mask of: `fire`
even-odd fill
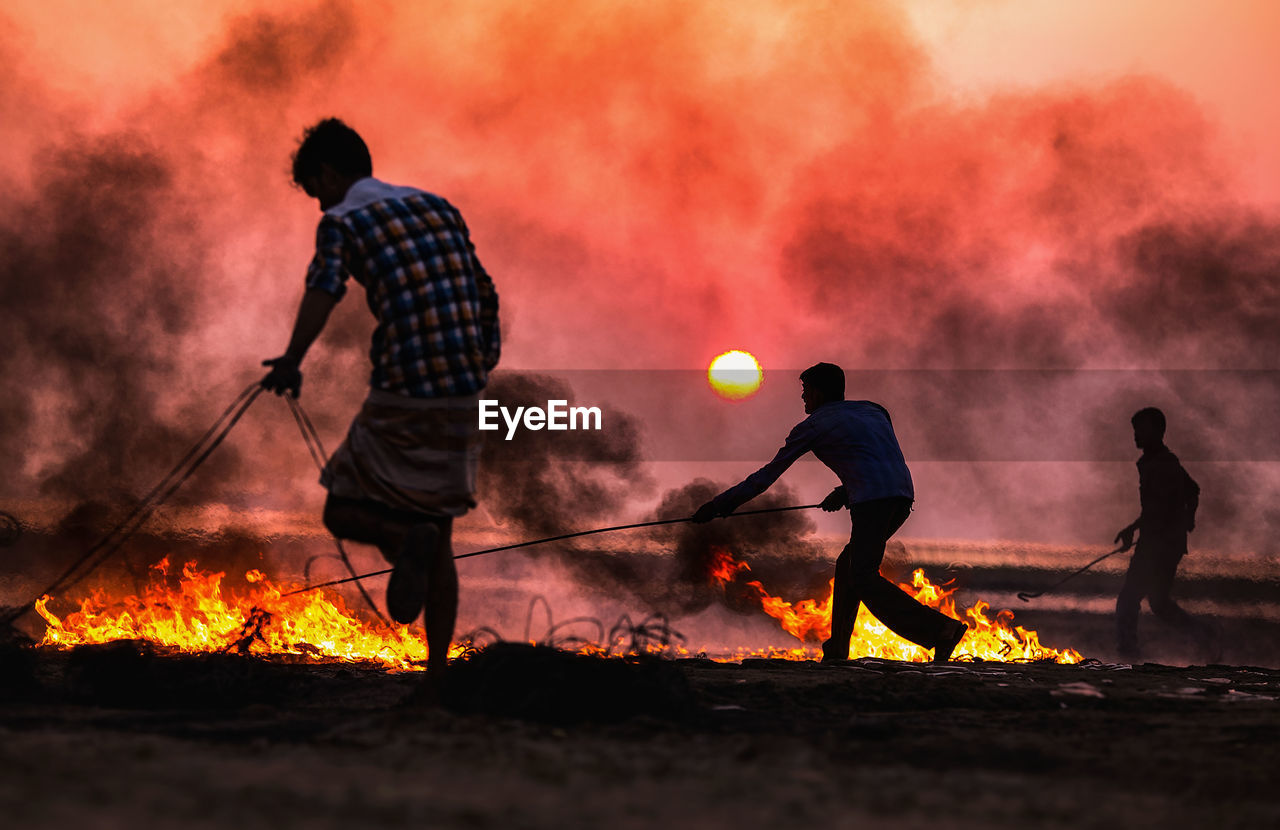
[[[95,588],[76,610],[61,618],[48,609],[49,597],[42,597],[35,605],[47,626],[41,645],[65,648],[127,639],[144,640],[164,648],[193,653],[239,650],[244,653],[376,663],[393,670],[421,670],[428,648],[419,630],[398,626],[389,627],[359,619],[336,593],[314,591],[288,596],[259,570],[246,573],[247,591],[230,591],[222,585],[226,573],[201,571],[194,562],[187,562],[176,585],[170,584],[168,558],[153,566],[150,581],[137,595],[113,597]],[[832,600],[830,586],[824,600],[805,599],[792,603],[770,594],[757,579],[743,583],[751,568],[725,551],[716,550],[709,573],[718,585],[738,584],[746,600],[754,603],[801,643],[795,648],[740,649],[716,658],[726,660],[760,657],[806,660],[819,656],[816,645],[829,636]],[[989,604],[980,600],[963,612],[971,629],[956,651],[955,657],[995,661],[1040,660],[1074,663],[1082,659],[1073,649],[1059,650],[1040,645],[1036,632],[1012,625],[1013,612],[1001,611],[991,617]],[[850,656],[925,662],[931,654],[895,635],[860,608]],[[603,655],[641,651],[672,656],[693,656],[682,643],[668,640],[661,632],[640,631],[642,644],[615,642],[581,645],[580,652]],[[915,571],[911,583],[902,585],[913,597],[957,619],[953,589],[931,584],[920,569]],[[468,646],[455,642],[449,656],[459,656]]]
[[[990,661],[1051,660],[1061,663],[1079,663],[1082,658],[1078,652],[1069,648],[1060,650],[1041,645],[1037,633],[1012,624],[1014,613],[1003,609],[991,617],[989,603],[979,600],[963,613],[970,629],[953,654],[953,659],[978,659]],[[758,601],[762,611],[777,620],[782,629],[804,643],[820,643],[829,637],[834,580],[830,580],[826,599],[805,599],[792,603],[770,594],[757,579],[741,586],[748,598]],[[872,616],[865,607],[859,607],[850,658],[872,657],[926,663],[931,657],[930,652],[897,636]],[[917,600],[953,618],[960,619],[953,596],[956,590],[931,584],[921,569],[915,569],[910,584],[903,583],[899,586]],[[741,581],[750,567],[723,549],[713,551],[711,575],[722,586],[734,580]],[[768,652],[765,656],[811,659],[817,655],[817,649],[801,648]]]
[[[395,670],[419,670],[428,653],[424,639],[407,627],[371,625],[359,619],[347,608],[341,596],[331,593],[309,592],[286,597],[260,570],[245,574],[251,590],[239,597],[223,589],[224,573],[201,572],[193,561],[186,564],[176,589],[168,584],[169,562],[167,558],[153,566],[149,584],[137,595],[114,599],[98,588],[81,602],[79,610],[60,618],[47,609],[49,597],[41,597],[35,608],[48,624],[41,645],[67,647],[133,638],[185,652],[212,652],[236,649],[253,654],[294,655],[310,658],[374,662]]]

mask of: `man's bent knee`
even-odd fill
[[[326,501],[322,517],[324,525],[335,537],[382,547],[397,544],[403,530],[389,509],[375,502],[347,498],[330,495]]]
[[[358,503],[352,500],[330,495],[326,500],[323,511],[322,520],[326,528],[336,537],[343,539],[352,539],[358,529],[359,512],[357,507]]]

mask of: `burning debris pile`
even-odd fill
[[[825,599],[802,599],[793,603],[771,594],[758,579],[752,579],[750,566],[723,549],[716,549],[712,575],[725,591],[734,595],[734,604],[755,603],[763,613],[777,620],[782,629],[807,645],[769,654],[794,659],[817,659],[821,657],[820,643],[830,636],[834,580],[830,581]],[[980,600],[963,612],[970,629],[956,649],[953,658],[990,661],[1049,661],[1072,664],[1082,661],[1079,652],[1070,648],[1060,650],[1041,645],[1037,633],[1012,624],[1014,618],[1013,611],[1001,610],[991,618],[989,603]],[[877,620],[862,605],[857,616],[850,659],[869,657],[924,663],[930,659],[930,652],[897,636]],[[918,567],[913,573],[911,583],[899,585],[916,600],[953,618],[960,619],[953,596],[956,589],[932,584]]]
[[[35,608],[47,625],[40,646],[63,648],[130,640],[181,653],[237,652],[249,655],[285,655],[307,660],[370,663],[396,671],[419,670],[427,656],[427,646],[416,629],[386,626],[352,612],[341,596],[324,590],[289,595],[257,569],[245,573],[246,591],[229,590],[224,584],[225,573],[201,571],[194,562],[186,564],[175,582],[167,558],[151,568],[151,578],[139,593],[120,596],[95,588],[75,611],[60,617],[48,608],[50,598],[41,597]],[[749,565],[720,549],[711,574],[715,585],[740,608],[752,602],[801,643],[790,649],[740,647],[710,657],[722,661],[764,656],[805,661],[821,656],[816,645],[830,633],[831,596],[789,602],[769,593],[758,579],[752,579]],[[1013,613],[1004,610],[990,617],[988,604],[980,600],[964,612],[971,628],[955,654],[962,660],[1079,662],[1082,656],[1073,649],[1054,649],[1040,645],[1036,632],[1012,625]],[[598,626],[601,635],[597,641],[578,637],[557,640],[553,635],[575,619],[550,627],[542,642],[596,657],[630,653],[678,657],[694,655],[663,615],[652,615],[637,625]],[[863,609],[859,615],[851,658],[870,657],[917,662],[928,661],[929,653],[889,632]],[[917,569],[910,585],[902,585],[918,600],[958,618],[952,590],[935,586]],[[483,629],[454,644],[450,657],[472,653],[481,632],[500,640],[497,633]],[[524,638],[531,641],[529,625]]]
[[[590,655],[653,654],[688,657],[693,653],[669,622],[719,604],[769,615],[802,644],[790,649],[732,646],[714,657],[729,660],[763,656],[806,661],[819,655],[813,646],[830,634],[831,596],[788,602],[744,575],[751,569],[726,550],[778,550],[794,556],[815,548],[812,520],[794,512],[815,505],[794,505],[790,490],[781,486],[753,500],[753,508],[731,522],[708,527],[671,517],[626,527],[667,526],[650,534],[647,543],[665,546],[673,555],[644,562],[570,544],[551,549],[551,556],[578,584],[638,602],[654,612],[637,624],[625,616],[610,629],[597,622],[599,639],[556,642],[553,629],[540,644],[564,647]],[[188,561],[177,584],[169,579],[169,559],[165,557],[133,595],[119,596],[99,587],[82,600],[78,610],[59,617],[43,596],[33,606],[48,625],[40,645],[65,648],[129,640],[186,653],[229,652],[372,663],[393,670],[417,670],[427,657],[427,646],[408,629],[379,624],[352,613],[338,594],[280,589],[258,569],[245,573],[246,592],[223,591],[224,572],[207,572]],[[542,538],[519,546],[565,539],[550,532],[620,511],[627,497],[651,484],[642,470],[638,422],[626,413],[610,411],[610,420],[622,425],[608,438],[590,434],[576,438],[566,454],[532,438],[519,442],[485,443],[489,469],[502,469],[505,475],[481,477],[480,489],[496,518]],[[146,499],[46,590],[53,594],[78,568],[77,581],[117,552],[159,505],[172,495],[222,440],[261,391],[252,383]],[[1079,652],[1041,647],[1036,634],[1011,625],[1013,614],[1004,610],[991,619],[980,601],[965,612],[972,624],[956,655],[974,659],[1080,661]],[[854,655],[923,662],[931,655],[897,637],[864,612],[859,615]],[[540,375],[512,374],[495,383],[507,400],[572,398],[570,387]],[[685,517],[722,488],[705,478],[667,491],[657,509],[658,515]],[[950,592],[934,586],[918,571],[906,591],[952,618],[958,617]],[[293,413],[318,463],[324,455],[310,422],[294,402]],[[451,647],[451,657],[475,648],[476,637],[466,637]],[[525,485],[506,492],[514,480]],[[623,528],[602,528],[570,536]]]
[[[260,571],[251,570],[244,576],[251,589],[242,595],[223,589],[224,573],[201,571],[194,562],[185,564],[176,586],[170,585],[168,558],[152,567],[151,578],[139,594],[118,597],[96,588],[81,603],[79,610],[60,618],[48,609],[49,597],[37,601],[36,610],[48,625],[40,645],[64,648],[122,640],[138,640],[181,652],[214,652],[235,650],[251,654],[292,655],[307,658],[377,663],[389,669],[412,670],[428,656],[425,641],[408,628],[392,628],[365,621],[348,609],[340,594],[311,592],[287,596]]]

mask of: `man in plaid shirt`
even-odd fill
[[[307,130],[293,160],[293,179],[325,212],[318,226],[316,252],[306,275],[306,290],[285,355],[263,362],[272,368],[261,384],[275,393],[299,395],[302,377],[298,367],[353,277],[365,290],[367,303],[376,320],[371,349],[371,391],[346,438],[324,469],[320,480],[329,491],[324,512],[324,523],[337,537],[376,545],[394,566],[387,590],[388,611],[397,622],[409,624],[424,610],[432,676],[445,668],[456,615],[457,579],[451,548],[451,520],[474,506],[476,467],[479,453],[478,396],[501,353],[497,293],[478,259],[461,215],[447,200],[414,188],[391,185],[373,178],[370,154],[359,134],[337,119],[325,119]]]

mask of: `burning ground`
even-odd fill
[[[1183,459],[1201,462],[1207,545],[1273,552],[1276,493],[1275,398],[1277,227],[1273,179],[1251,179],[1252,156],[1271,154],[1274,107],[1253,78],[1272,78],[1275,15],[1258,3],[1231,3],[1178,30],[1193,13],[1152,3],[1119,25],[1119,42],[1142,52],[1156,30],[1192,53],[1250,57],[1242,73],[1153,71],[1103,70],[1033,86],[1020,73],[975,95],[951,77],[929,16],[900,3],[861,2],[855,14],[824,3],[684,3],[455,3],[441,16],[407,3],[372,10],[346,1],[229,2],[184,3],[184,14],[157,15],[147,2],[116,4],[108,21],[61,13],[51,3],[11,3],[0,31],[0,64],[12,80],[0,93],[9,198],[0,215],[0,236],[10,254],[0,271],[0,498],[118,503],[145,490],[152,466],[172,457],[284,341],[314,237],[314,208],[288,183],[284,167],[301,127],[324,115],[342,114],[370,139],[380,177],[422,184],[461,207],[503,300],[504,370],[699,370],[730,345],[751,349],[767,368],[761,402],[728,409],[704,389],[686,393],[677,410],[661,388],[628,409],[650,438],[680,432],[696,445],[718,446],[747,419],[779,433],[797,414],[767,397],[790,372],[822,359],[861,369],[955,372],[942,387],[877,397],[895,414],[924,504],[922,535],[1092,543],[1131,519],[1116,494],[1134,487],[1126,417],[1142,404],[1165,406]],[[256,417],[186,499],[213,507],[300,509],[315,479],[280,418]],[[369,320],[349,299],[308,361],[306,399],[323,434],[336,440],[362,393]],[[1135,372],[1047,402],[1035,384],[969,385],[967,371]],[[1252,112],[1249,129],[1265,139],[1236,151],[1210,92],[1233,76],[1231,113]],[[1187,384],[1163,383],[1167,370],[1260,374]],[[981,19],[1013,4],[977,3],[948,14]],[[767,456],[776,441],[753,429],[752,457]],[[620,501],[638,513],[652,495],[636,488]]]
[[[59,648],[0,647],[0,753],[11,772],[0,786],[0,811],[29,827],[183,823],[195,826],[402,826],[406,820],[458,827],[767,826],[797,822],[868,822],[891,827],[1267,826],[1280,818],[1280,804],[1267,784],[1276,758],[1280,673],[1260,668],[966,661],[942,666],[866,657],[833,666],[792,659],[748,659],[731,663],[680,657],[678,648],[658,648],[668,659],[630,659],[501,645],[458,657],[440,709],[413,702],[419,675],[385,668],[422,655],[419,635],[370,646],[358,640],[378,630],[355,596],[299,595],[290,607],[261,573],[185,573],[176,565],[144,575],[141,590],[112,574],[88,609],[103,614],[121,595],[138,597],[117,636],[135,636],[153,621],[203,645],[198,655],[137,640]],[[692,613],[663,627],[636,617],[641,643],[656,646],[674,628],[694,636],[695,619],[740,642],[765,643],[769,629],[785,644],[804,645],[767,612],[753,581],[790,596],[795,610],[829,572],[829,558],[798,579],[801,558],[762,556],[750,541],[772,538],[766,516],[762,525],[731,540],[705,526],[676,532],[681,557],[614,550],[615,569],[657,576],[702,573],[701,592],[679,594]],[[584,607],[599,616],[607,594],[642,609],[616,580],[566,606],[567,596],[551,595],[544,619],[526,610],[530,591],[564,584],[560,554],[462,562],[463,602],[512,639],[530,636],[579,649],[569,638],[593,632],[570,618]],[[909,580],[911,559],[958,578],[970,593],[1029,575],[981,571],[981,557],[1007,563],[1007,552],[912,544],[891,549],[887,571]],[[1076,644],[1110,641],[1111,616],[1020,610],[1018,621]],[[138,538],[140,548],[180,547],[227,561],[260,543],[161,535]],[[804,522],[791,517],[772,529],[783,542],[803,539]],[[242,625],[255,605],[276,612],[259,627]],[[49,629],[52,641],[73,629],[71,612]],[[1090,590],[1113,591],[1119,576],[1112,569]],[[224,608],[220,621],[197,605],[216,599]],[[1262,636],[1255,621],[1229,633]],[[318,548],[286,549],[285,562]],[[615,654],[635,644],[624,629]]]
[[[52,647],[134,638],[191,651],[242,650],[376,660],[391,668],[406,668],[423,658],[421,644],[399,628],[390,630],[347,609],[337,594],[321,592],[283,597],[294,585],[275,585],[288,567],[288,555],[264,556],[269,540],[262,538],[257,567],[233,569],[254,540],[210,540],[203,561],[175,561],[188,545],[171,536],[178,549],[154,564],[139,566],[136,549],[103,564],[91,593],[39,598],[35,609],[47,627],[36,639]],[[747,635],[739,642],[704,643],[668,633],[645,645],[682,654],[708,651],[728,657],[765,652],[785,653],[796,659],[811,659],[830,628],[830,576],[814,578],[828,567],[806,559],[820,552],[810,519],[798,511],[785,510],[698,526],[682,522],[623,537],[622,546],[602,549],[573,540],[523,554],[571,579],[581,593],[623,602],[635,639],[636,619],[660,620],[664,631],[713,606],[773,620],[793,641],[784,649],[758,645]],[[614,516],[638,488],[646,486],[637,428],[628,413],[608,410],[612,433],[573,433],[568,440],[531,432],[516,442],[491,437],[485,444],[480,491],[492,519],[505,524],[527,541]],[[920,600],[969,622],[971,630],[957,654],[986,659],[1079,661],[1077,651],[1042,646],[1036,634],[1013,624],[1010,612],[991,613],[981,599],[961,614],[946,588],[938,588],[919,572],[904,578],[904,588]],[[924,661],[929,655],[885,630],[863,610],[854,655]],[[493,392],[512,402],[572,396],[572,391],[544,377],[510,374],[495,381]],[[686,516],[723,486],[700,479],[664,493],[654,512],[661,518]],[[464,615],[491,635],[504,603],[464,595]],[[43,549],[78,548],[75,530],[92,531],[91,515],[83,526],[63,520],[59,532],[41,540]],[[787,487],[754,500],[753,509],[779,509],[795,502]],[[593,646],[611,652],[616,645],[612,627],[599,622]],[[757,575],[745,557],[752,557],[763,570]],[[584,641],[581,625],[570,639]],[[229,574],[237,587],[222,583]]]
[[[243,575],[248,591],[223,590],[223,574],[201,572],[193,562],[185,565],[175,586],[168,582],[170,566],[167,559],[154,566],[152,577],[138,595],[119,596],[100,589],[92,592],[75,611],[61,618],[48,609],[49,596],[36,600],[35,611],[46,625],[40,646],[58,648],[133,640],[179,652],[287,655],[375,663],[401,671],[419,667],[427,655],[420,633],[406,627],[378,624],[349,609],[340,596],[321,591],[293,594],[274,585],[258,570]],[[743,614],[757,612],[772,618],[798,643],[790,648],[763,648],[746,642],[717,652],[723,660],[762,654],[797,660],[812,660],[821,655],[817,647],[830,635],[831,584],[824,598],[789,601],[773,595],[751,574],[750,566],[718,548],[710,576],[711,591],[724,591],[725,604]],[[955,659],[1078,663],[1082,657],[1074,650],[1041,646],[1037,633],[1012,624],[1013,612],[991,613],[983,600],[959,614],[950,590],[933,586],[918,568],[902,588],[922,603],[968,622],[970,630],[956,651]],[[548,624],[538,642],[571,647],[588,654],[645,654],[665,657],[717,651],[688,639],[673,627],[681,622],[659,614],[609,628],[588,617],[554,623],[547,604]],[[858,618],[851,656],[927,662],[929,653],[897,637],[862,609]],[[461,638],[452,656],[463,654],[498,634],[487,626]],[[595,621],[599,632],[594,640],[582,636],[583,623]],[[579,633],[565,632],[573,624]]]

